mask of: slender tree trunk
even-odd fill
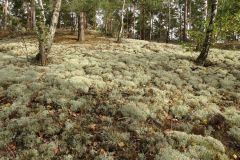
[[[70,13],[71,21],[71,32],[74,33],[74,19],[73,12]]]
[[[125,0],[123,0],[122,12],[121,17],[121,25],[118,36],[117,41],[119,44],[122,40],[123,31],[124,25],[124,16],[125,4]]]
[[[143,24],[142,31],[143,29],[142,34],[143,38],[141,39],[145,40],[146,39],[146,35],[145,32],[146,34],[145,29],[145,8],[143,6],[143,19],[142,26]]]
[[[88,29],[87,18],[86,12],[84,12],[84,29],[88,30],[86,29]]]
[[[181,43],[182,39],[182,7],[180,3],[179,4],[179,18],[180,18],[179,22],[180,20],[179,25],[179,39]]]
[[[95,13],[93,25],[93,29],[96,30],[97,26],[96,18],[97,14],[97,11],[95,11]]]
[[[59,19],[57,25],[57,27],[55,28],[62,29],[61,19],[61,15],[62,15],[60,11],[59,15]],[[63,27],[64,29],[64,26]]]
[[[37,62],[38,60],[40,64],[44,66],[45,64],[46,66],[47,60],[47,56],[45,48],[46,46],[46,40],[47,34],[46,30],[45,21],[46,20],[45,17],[43,5],[42,0],[38,0],[37,3],[38,1],[36,8],[37,6],[38,13],[39,13],[36,18],[37,18],[38,23],[36,23],[38,39],[39,43],[39,52],[36,56]]]
[[[50,52],[54,37],[56,32],[56,28],[58,23],[60,10],[61,8],[61,4],[62,0],[56,0],[56,2],[54,8],[52,17],[51,22],[51,23],[48,36],[47,40],[48,38],[47,49],[47,53],[49,53]]]
[[[39,52],[36,57],[36,58],[39,62],[43,66],[47,64],[47,57],[50,52],[52,45],[54,37],[56,31],[56,27],[58,22],[59,14],[61,6],[61,0],[56,0],[54,6],[53,14],[52,15],[51,24],[48,31],[45,22],[46,21],[44,11],[42,0],[38,0],[38,3],[37,8],[39,12],[39,16],[38,14],[37,19],[38,22],[36,24],[38,37],[39,45]]]
[[[188,9],[188,13],[187,24],[188,28],[187,26],[187,31],[190,30],[191,30],[192,26],[192,20],[191,22],[192,14],[192,3],[190,0],[189,2],[188,6],[189,5]],[[188,34],[187,35],[188,37]]]
[[[152,36],[153,28],[153,18],[152,17],[153,15],[154,14],[150,13],[150,35],[149,33],[150,42],[152,40]]]
[[[136,22],[134,21],[136,21],[135,12],[135,7],[136,7],[134,2],[133,7],[133,38],[136,38],[136,34],[135,30],[136,26]]]
[[[28,2],[24,2],[23,5],[24,6],[26,7],[27,13],[27,24],[26,28],[30,30],[31,28],[31,8],[29,3]]]
[[[35,2],[36,4],[35,0],[31,0],[31,28],[34,29],[35,29],[36,25],[36,15]]]
[[[112,37],[113,34],[113,19],[111,19],[110,22],[110,33]]]
[[[6,0],[4,1],[3,10],[3,27],[2,25],[4,31],[5,30],[7,29],[8,20],[8,18],[9,10],[8,12],[9,6],[8,0]]]
[[[142,2],[141,7],[141,26],[140,24],[141,28],[141,29],[140,33],[142,34],[140,34],[141,38],[141,40],[145,40],[145,13],[144,2]]]
[[[185,0],[184,9],[184,20],[183,35],[183,41],[187,41],[187,23],[188,19],[187,21],[188,15],[188,0]]]
[[[129,17],[128,10],[127,8],[126,14],[127,18],[126,16],[126,29],[127,33],[126,34],[128,39],[129,37]]]
[[[161,29],[162,25],[161,27],[162,19],[162,14],[160,12],[159,17],[159,43],[161,40]]]
[[[105,24],[105,33],[108,34],[108,19],[106,17]]]
[[[200,65],[204,65],[208,55],[209,51],[212,41],[214,26],[215,21],[216,19],[218,3],[218,0],[212,0],[211,9],[211,15],[208,27],[207,28],[205,39],[201,53],[198,57],[196,61],[196,63]]]
[[[170,38],[170,34],[171,22],[171,1],[169,1],[168,4],[168,21],[167,32],[166,39],[166,43],[169,43]]]
[[[85,41],[85,33],[84,18],[84,12],[80,12],[79,14],[78,23],[78,41],[82,42]]]
[[[208,14],[208,0],[204,0],[204,16],[203,14],[205,24],[204,27],[204,31],[206,31],[206,25]]]

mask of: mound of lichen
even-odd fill
[[[26,41],[27,49],[16,39],[4,41],[0,46],[0,159],[109,159],[146,159],[167,160],[171,159],[188,160],[192,159],[213,160],[226,160],[239,155],[240,137],[239,133],[240,123],[240,95],[239,91],[240,85],[240,79],[239,64],[240,56],[238,52],[213,49],[210,54],[211,65],[207,67],[196,66],[193,62],[198,53],[186,52],[181,46],[134,40],[126,40],[121,44],[116,44],[110,38],[111,44],[98,43],[86,44],[55,44],[50,55],[51,63],[45,67],[38,66],[26,61],[26,53],[32,58],[38,49],[34,41]]]

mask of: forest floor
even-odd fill
[[[31,59],[37,52],[37,44],[35,38],[27,37],[24,44],[21,38],[7,39],[0,40],[0,160],[11,159],[64,159],[131,160],[215,160],[240,159],[240,52],[212,49],[209,56],[210,63],[205,67],[195,66],[194,61],[198,53],[188,51],[180,45],[158,43],[136,40],[126,39],[120,44],[115,43],[113,39],[101,37],[92,33],[84,44],[76,43],[75,36],[63,35],[58,35],[54,44],[48,65],[43,67],[27,61],[26,54]]]

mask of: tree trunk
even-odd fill
[[[71,21],[71,32],[74,33],[74,19],[73,12],[70,13]]]
[[[134,21],[136,21],[135,12],[135,2],[133,5],[133,37],[131,37],[135,39],[136,37],[136,31],[135,30],[136,26],[136,22]]]
[[[47,36],[45,22],[45,17],[43,5],[42,0],[38,0],[37,3],[38,1],[36,8],[37,6],[37,10],[39,14],[38,14],[36,18],[37,20],[36,26],[38,38],[39,44],[39,52],[36,56],[36,60],[42,65],[46,65],[47,61],[47,57],[45,48],[46,44],[46,38]]]
[[[151,12],[150,15],[150,35],[149,33],[150,42],[152,40],[152,36],[153,28],[153,16],[152,18],[153,14]]]
[[[33,30],[36,26],[36,15],[35,4],[35,0],[31,0],[31,27]]]
[[[169,43],[170,38],[170,34],[171,20],[171,1],[169,1],[168,4],[168,23],[167,30],[166,39],[166,43]]]
[[[192,14],[192,3],[190,0],[189,2],[188,6],[189,5],[188,9],[188,13],[187,24],[188,28],[187,26],[187,31],[192,29],[192,20],[191,22]],[[187,35],[188,37],[188,34]]]
[[[85,32],[84,28],[85,30],[84,21],[84,12],[80,12],[79,14],[78,23],[78,41],[81,42],[85,41]]]
[[[180,3],[179,4],[179,22],[180,20],[179,25],[179,39],[181,43],[182,41],[182,7]]]
[[[110,33],[112,37],[113,34],[113,19],[111,19],[110,22]]]
[[[204,27],[204,31],[206,31],[206,25],[208,14],[208,0],[204,0],[204,16],[203,14],[205,24]]]
[[[5,29],[6,31],[7,27],[8,22],[6,21],[8,21],[8,17],[9,11],[8,12],[9,6],[8,0],[6,0],[4,1],[3,10],[3,26],[2,26],[4,31]]]
[[[140,20],[141,24],[141,40],[145,40],[145,13],[144,2],[142,2],[141,7],[141,22]]]
[[[23,8],[26,7],[27,15],[27,20],[26,29],[30,29],[29,30],[33,27],[31,27],[31,8],[29,3],[27,2],[23,2]]]
[[[52,14],[51,24],[48,31],[45,22],[46,21],[44,11],[42,0],[38,0],[38,4],[37,7],[39,15],[37,16],[37,20],[38,22],[36,24],[38,37],[39,45],[39,52],[36,57],[36,58],[39,62],[43,66],[47,64],[47,57],[50,52],[55,34],[56,30],[56,27],[58,23],[59,14],[61,6],[61,0],[56,0],[54,5],[53,16]]]
[[[162,24],[161,26],[162,20],[162,14],[160,12],[159,17],[159,42],[161,42],[161,30]]]
[[[63,0],[56,0],[54,8],[52,17],[51,22],[51,23],[48,36],[47,43],[48,43],[47,46],[47,53],[49,53],[50,52],[53,41],[55,35],[56,29],[58,23],[60,10],[61,8],[61,1]]]
[[[105,33],[108,34],[108,19],[106,17],[105,24]]]
[[[127,33],[126,34],[128,39],[129,37],[129,17],[128,10],[127,8],[126,15],[127,15],[126,19],[127,19],[126,23],[126,27],[127,29],[126,28]]]
[[[122,41],[122,39],[124,24],[124,14],[125,4],[125,0],[123,0],[122,12],[121,17],[121,24],[118,36],[117,41],[119,43],[123,42]]]
[[[187,21],[188,15],[188,0],[185,0],[184,9],[184,20],[183,35],[183,41],[187,41],[187,23],[188,19]]]
[[[212,0],[211,9],[211,15],[208,27],[207,28],[205,39],[201,53],[198,57],[196,61],[196,63],[200,65],[204,65],[208,55],[209,51],[212,41],[214,26],[215,21],[216,19],[218,3],[218,0]]]
[[[88,29],[87,16],[85,11],[84,14],[84,29],[88,30],[86,29]]]

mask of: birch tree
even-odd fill
[[[118,36],[117,41],[119,44],[122,40],[123,31],[124,25],[124,16],[125,6],[126,0],[123,0],[123,3],[121,13],[121,24]]]
[[[82,42],[85,41],[85,27],[84,23],[85,13],[84,12],[80,12],[78,18],[78,41]]]
[[[188,0],[185,0],[184,3],[184,20],[183,35],[183,41],[186,41],[187,39],[187,34],[188,22],[187,24],[188,20]]]
[[[49,29],[46,24],[46,20],[44,10],[43,4],[42,0],[38,0],[36,5],[37,9],[37,19],[36,26],[39,44],[39,52],[36,57],[36,58],[39,62],[43,66],[47,64],[47,57],[51,50],[52,45],[56,30],[56,29],[58,22],[59,14],[61,6],[61,0],[55,0],[53,10],[51,22]]]
[[[201,53],[198,57],[196,61],[196,63],[200,65],[204,65],[208,55],[209,51],[212,41],[214,26],[215,21],[216,19],[218,3],[218,0],[212,0],[211,3],[211,14],[210,19],[206,32],[206,34],[202,49]]]
[[[7,25],[8,21],[7,23],[8,19],[9,9],[9,4],[8,0],[4,0],[3,5],[3,20],[2,18],[3,24],[3,30],[6,30],[7,29]]]

